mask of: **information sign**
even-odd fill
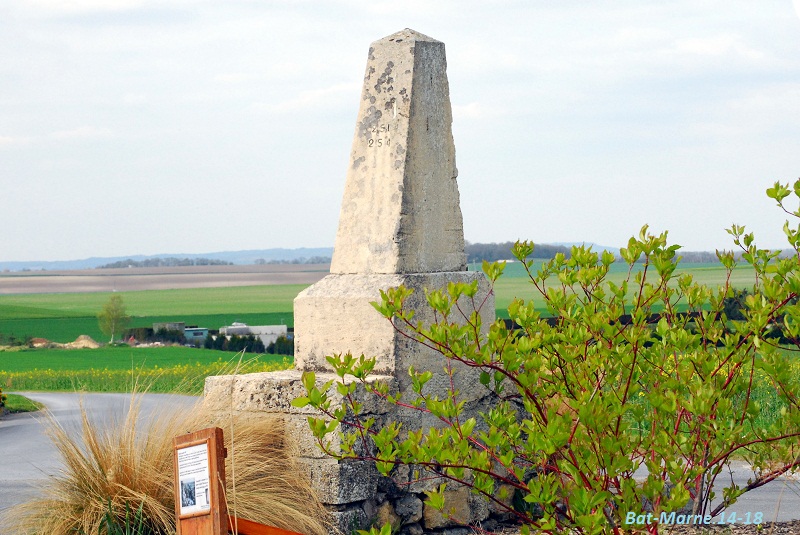
[[[210,512],[211,506],[210,486],[209,443],[204,443],[178,449],[177,454],[178,476],[180,491],[180,516],[192,515],[206,512]]]

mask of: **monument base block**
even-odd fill
[[[441,357],[432,358],[436,353],[411,340],[396,330],[391,322],[378,313],[370,303],[382,301],[380,292],[402,285],[414,291],[406,302],[407,309],[415,311],[414,320],[427,324],[434,322],[434,315],[426,300],[426,291],[445,289],[449,283],[478,283],[478,291],[473,304],[463,297],[458,303],[467,315],[481,305],[481,317],[485,330],[495,318],[494,299],[488,280],[482,272],[447,272],[398,274],[331,274],[299,294],[294,300],[295,341],[295,367],[300,370],[333,371],[325,357],[339,353],[351,353],[355,356],[363,355],[376,358],[375,373],[407,378],[407,369],[412,365],[418,370],[441,371]],[[465,320],[454,308],[449,321],[463,324]],[[431,369],[432,361],[438,363]]]

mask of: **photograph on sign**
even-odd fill
[[[201,444],[178,449],[177,453],[178,473],[178,481],[180,496],[180,516],[198,514],[210,511],[210,470],[209,463],[208,442]]]

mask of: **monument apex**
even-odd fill
[[[370,47],[331,267],[331,274],[394,274],[466,271],[462,217],[460,209],[448,85],[444,44],[408,28],[372,43]]]

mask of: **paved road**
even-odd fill
[[[24,413],[5,416],[0,421],[0,512],[15,504],[22,502],[36,492],[35,486],[60,469],[58,453],[45,434],[41,414]],[[65,429],[78,431],[80,427],[80,403],[81,397],[93,421],[109,422],[123,418],[129,406],[130,394],[119,394],[33,393],[23,393],[27,397],[44,404]],[[162,394],[144,394],[140,408],[145,417],[166,404],[189,406],[198,399],[193,397]]]
[[[726,518],[715,517],[714,522],[729,524],[732,518],[738,518],[737,524],[744,523],[748,518],[751,522],[756,519],[756,514],[760,512],[765,522],[771,521],[784,522],[796,520],[800,520],[800,474],[794,477],[781,477],[764,486],[746,493],[731,507],[724,514]],[[748,479],[753,477],[753,472],[746,463],[739,461],[732,461],[730,466],[732,474],[724,471],[718,476],[715,488],[718,497],[712,502],[712,509],[723,500],[721,488],[729,486],[731,481],[740,487],[746,486]],[[645,479],[647,472],[643,468],[633,476],[638,479]]]

